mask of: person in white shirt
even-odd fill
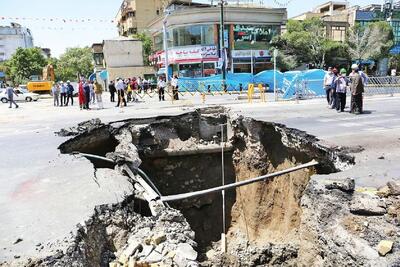
[[[178,89],[178,78],[176,74],[171,80],[171,83],[173,95],[173,99],[175,100],[179,100]]]
[[[118,101],[116,107],[122,106],[122,101],[124,104],[124,106],[128,106],[127,105],[124,95],[125,85],[124,81],[121,78],[117,80],[116,87],[118,97]]]
[[[161,75],[157,84],[159,97],[159,101],[165,101],[165,92],[166,82],[165,82],[163,77]]]
[[[329,106],[330,105],[332,104],[332,86],[333,80],[335,76],[333,72],[333,71],[332,67],[329,67],[327,72],[324,77],[324,88],[326,92],[326,98]]]

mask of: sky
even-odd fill
[[[0,25],[5,26],[10,24],[10,22],[15,22],[29,28],[33,35],[35,46],[51,49],[52,56],[58,57],[69,47],[78,47],[91,46],[93,43],[118,36],[116,25],[113,21],[123,0],[0,0]],[[327,0],[263,0],[268,5],[274,7],[280,7],[280,4],[289,3],[287,6],[289,18],[298,14],[311,10],[315,6],[327,2]],[[361,6],[373,3],[381,3],[382,0],[354,0],[348,2],[352,5],[359,5]],[[199,0],[203,2],[208,0]]]

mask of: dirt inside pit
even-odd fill
[[[200,110],[177,116],[142,119],[135,119],[112,123],[89,133],[79,135],[62,144],[59,149],[64,153],[76,151],[105,155],[113,150],[118,150],[118,143],[124,142],[135,146],[141,161],[140,167],[152,180],[163,196],[196,191],[222,185],[222,173],[221,146],[224,146],[224,171],[226,184],[241,181],[299,165],[315,159],[320,163],[316,168],[308,168],[261,182],[226,191],[226,223],[228,247],[234,248],[244,243],[250,243],[256,246],[262,246],[270,242],[279,243],[291,242],[296,239],[301,216],[300,200],[311,176],[316,173],[325,174],[338,171],[354,163],[354,159],[338,151],[322,147],[316,138],[296,129],[291,129],[279,124],[264,122],[236,116],[229,116],[225,110],[217,108]],[[220,240],[223,227],[222,216],[222,201],[221,192],[168,203],[174,208],[180,210],[196,234],[195,239],[198,244],[197,250],[202,254],[197,258],[201,261],[206,259],[205,254]],[[94,163],[96,167],[105,167],[100,163]],[[220,141],[223,132],[223,142]]]

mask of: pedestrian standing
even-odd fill
[[[60,102],[61,106],[66,105],[67,92],[67,88],[63,81],[61,81],[60,84]]]
[[[132,98],[132,102],[138,101],[137,90],[138,92],[138,85],[137,81],[135,77],[133,77],[131,81]]]
[[[145,78],[142,80],[144,94],[145,93],[149,92],[148,91],[149,83]]]
[[[122,108],[122,103],[124,103],[124,106],[128,106],[127,105],[124,95],[125,85],[122,79],[118,79],[118,81],[116,85],[118,100],[117,104],[116,108],[117,107],[121,106]]]
[[[127,102],[130,102],[132,98],[132,85],[130,79],[127,81]]]
[[[116,89],[114,81],[111,81],[109,85],[110,99],[111,102],[115,102],[115,97]]]
[[[334,67],[332,71],[333,75],[332,84],[331,86],[330,95],[331,102],[330,107],[331,109],[335,109],[336,107],[336,90],[334,85],[334,81],[338,78],[338,70],[335,68]]]
[[[336,98],[336,109],[338,113],[343,112],[345,108],[346,102],[346,93],[349,82],[348,78],[346,77],[346,73],[347,73],[346,69],[342,68],[340,71],[340,76],[336,77],[334,81],[334,87]]]
[[[159,101],[165,101],[165,92],[166,82],[165,82],[163,77],[161,76],[160,75],[159,80],[157,84],[159,97]]]
[[[59,101],[60,91],[60,87],[58,83],[55,83],[52,88],[53,100],[54,106],[59,106]]]
[[[90,83],[91,85],[90,81],[86,81],[88,82],[85,82],[83,88],[85,96],[85,108],[86,110],[90,110],[90,106],[89,105],[91,101],[91,90]]]
[[[17,104],[14,99],[14,95],[17,96],[18,96],[18,95],[15,91],[13,87],[12,87],[7,84],[6,85],[6,91],[9,103],[10,103],[9,108],[12,108],[12,104],[14,104],[16,109],[17,108],[20,107]]]
[[[66,106],[68,106],[69,102],[70,99],[71,101],[71,106],[73,106],[73,100],[74,88],[72,84],[71,84],[69,80],[67,82],[67,97]]]
[[[178,76],[176,75],[171,79],[171,83],[173,95],[173,99],[175,100],[179,100],[178,89]]]
[[[94,83],[94,89],[96,97],[96,101],[99,109],[103,109],[103,105],[102,98],[103,88],[101,84],[97,82],[97,79]]]
[[[140,94],[141,93],[143,89],[143,85],[142,81],[143,81],[141,77],[138,77],[137,81],[138,89],[138,93]]]
[[[364,85],[364,81],[361,74],[359,72],[358,65],[353,63],[352,68],[352,73],[349,75],[351,83],[350,87],[351,95],[351,106],[350,113],[360,114],[363,113],[363,99]]]
[[[332,103],[331,95],[332,84],[334,76],[334,74],[332,70],[334,68],[330,67],[329,67],[327,72],[324,77],[324,88],[326,92],[326,97],[328,104],[329,108],[330,107]]]
[[[93,105],[95,102],[95,97],[94,86],[92,81],[90,81],[89,80],[88,85],[90,89],[90,101]]]
[[[78,94],[79,104],[80,110],[84,109],[85,108],[86,100],[85,98],[84,83],[82,79],[79,83],[78,90]]]

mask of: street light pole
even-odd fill
[[[277,49],[274,49],[273,53],[274,63],[274,98],[276,102],[277,100],[277,93],[276,78],[276,62],[278,51]]]
[[[168,73],[168,64],[169,66],[168,58],[168,54],[167,35],[167,19],[169,15],[169,11],[165,11],[165,17],[163,20],[163,46],[165,58],[164,59],[165,74],[166,78],[166,83],[168,87],[169,78]]]
[[[220,54],[222,62],[222,71],[223,89],[224,89],[225,82],[226,76],[226,70],[225,53],[224,34],[224,0],[221,0],[220,3],[221,6],[220,11]]]

